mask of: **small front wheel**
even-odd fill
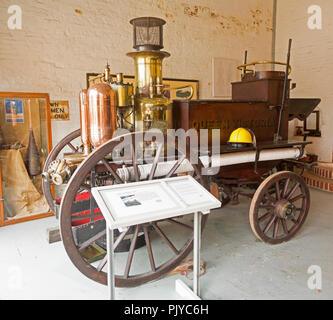
[[[264,180],[256,191],[252,200],[249,213],[250,223],[252,229],[257,238],[264,242],[272,244],[278,244],[290,240],[301,228],[308,214],[310,203],[310,195],[309,190],[303,178],[295,173],[287,171],[284,171],[273,174]]]

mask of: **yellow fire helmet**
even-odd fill
[[[228,143],[229,144],[233,147],[244,147],[253,145],[253,133],[248,129],[242,128],[238,128],[231,133]]]

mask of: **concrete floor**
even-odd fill
[[[230,205],[211,214],[203,234],[202,249],[202,259],[207,263],[207,272],[201,279],[202,299],[333,299],[333,266],[332,245],[333,241],[332,194],[311,190],[312,201],[310,214],[301,231],[288,243],[272,246],[257,241],[250,228],[248,217],[249,200],[243,198],[239,206]],[[65,253],[62,243],[48,244],[46,240],[46,229],[57,224],[56,219],[53,217],[0,228],[0,299],[107,299],[107,288],[88,279],[75,268]],[[184,276],[175,275],[134,288],[116,288],[117,299],[135,300],[140,299],[180,299],[174,290],[174,280],[180,278],[191,284]],[[310,276],[307,272],[310,265],[319,265],[322,271],[322,291],[310,290],[306,284]]]

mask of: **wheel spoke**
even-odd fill
[[[172,176],[184,160],[187,157],[183,154],[177,161],[170,171],[166,176],[166,178],[168,178]]]
[[[149,178],[148,180],[152,180],[154,176],[158,163],[161,152],[164,144],[162,142],[158,147],[153,163],[150,173]]]
[[[116,180],[116,182],[120,184],[124,183],[124,182],[119,176],[114,169],[110,166],[108,162],[103,158],[102,161],[105,166],[109,172],[113,175]]]
[[[264,234],[266,234],[270,229],[277,218],[276,216],[273,216],[266,226],[264,230],[263,231]]]
[[[68,141],[67,146],[70,147],[71,150],[76,153],[77,151],[77,150],[70,141],[69,143]]]
[[[137,161],[136,157],[135,144],[135,137],[133,134],[132,139],[131,147],[132,151],[132,163],[134,170],[136,182],[140,181],[140,177],[139,174]]]
[[[273,214],[272,213],[271,211],[267,211],[266,213],[259,218],[258,219],[259,222],[263,222],[264,221]]]
[[[87,247],[94,242],[102,237],[106,234],[106,230],[104,230],[100,232],[95,235],[91,238],[81,244],[78,249],[79,251]]]
[[[281,220],[277,218],[276,220],[275,218],[274,227],[273,238],[275,239],[277,237],[279,229],[279,220]]]
[[[297,222],[299,221],[293,218],[290,220],[296,225],[298,225],[299,222]]]
[[[305,195],[301,194],[289,200],[290,203],[292,203],[302,198],[305,198]],[[300,207],[299,209],[301,209]]]
[[[287,226],[287,224],[285,220],[286,219],[281,219],[282,224],[283,228],[285,234],[288,235],[289,233]]]
[[[262,209],[273,209],[276,207],[273,205],[268,205],[264,204],[266,205],[259,205],[259,207],[257,208]]]
[[[138,236],[140,226],[138,225],[137,225],[132,239],[130,247],[129,252],[127,263],[125,269],[125,275],[124,273],[125,278],[128,278],[132,262],[135,249],[135,247]]]
[[[284,188],[282,194],[282,198],[284,198],[287,192],[288,186],[289,186],[290,178],[286,178],[288,179],[286,180]]]
[[[161,237],[168,245],[177,256],[179,253],[179,252],[171,242],[168,238],[158,226],[155,221],[153,224],[152,222],[152,224],[154,228]]]
[[[289,200],[292,195],[293,195],[296,190],[300,185],[299,181],[298,184],[297,182],[291,190],[286,197],[287,200]]]
[[[126,236],[130,229],[130,227],[128,227],[125,231],[120,234],[117,239],[114,243],[113,249],[116,250],[119,245],[124,238]],[[106,264],[108,259],[106,254],[105,256],[101,262],[99,264],[97,268],[98,271],[101,271],[104,267]]]
[[[151,246],[151,244],[150,240],[147,226],[146,225],[144,226],[143,227],[145,238],[145,240],[147,248],[149,258],[151,266],[153,273],[156,270],[155,263]]]

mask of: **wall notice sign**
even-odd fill
[[[51,120],[64,120],[62,121],[68,120],[70,119],[69,114],[69,102],[67,101],[52,101],[50,102],[51,112]]]

